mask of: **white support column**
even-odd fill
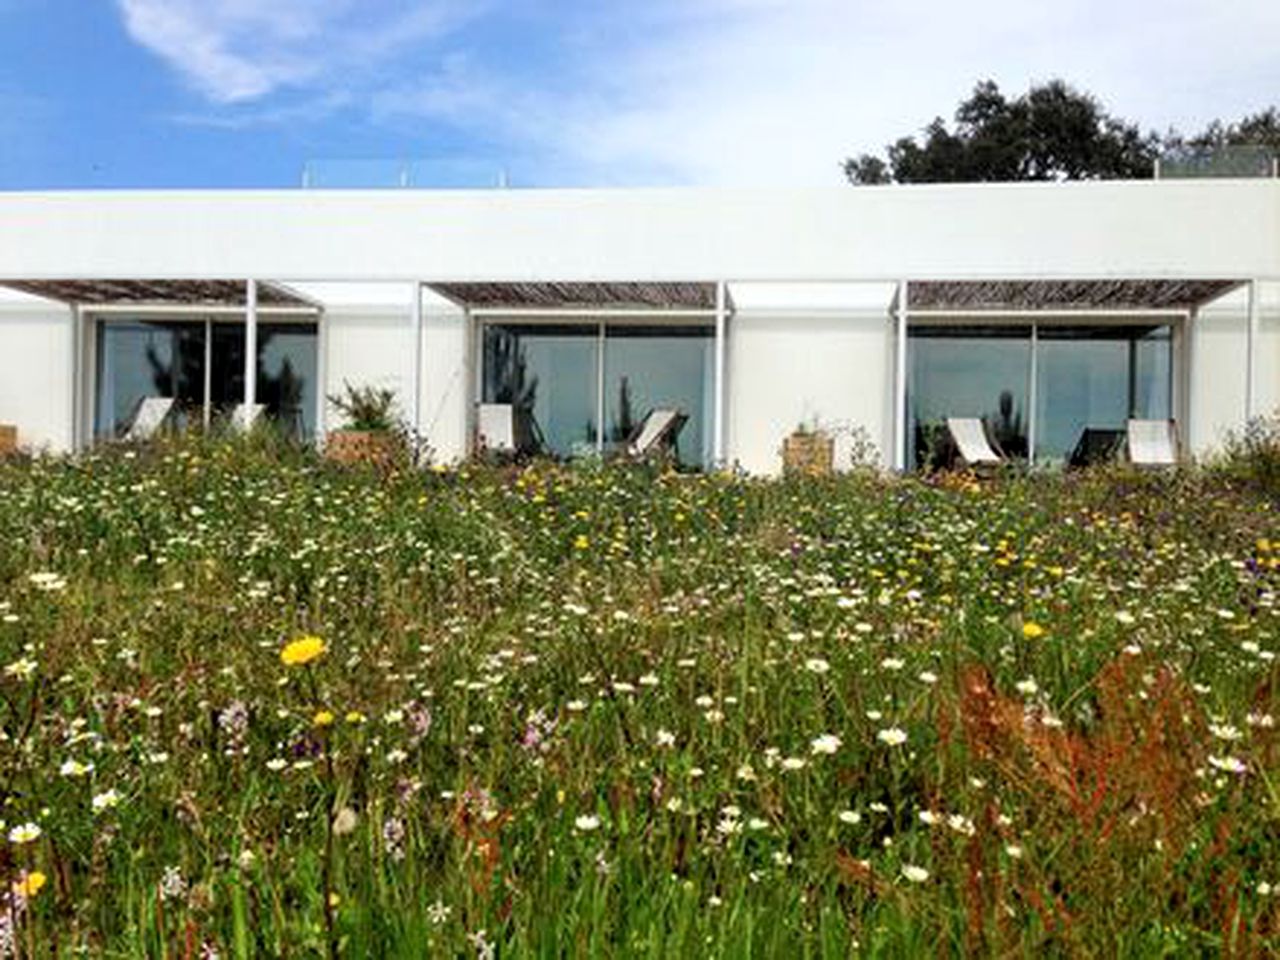
[[[410,354],[412,366],[410,380],[410,405],[412,449],[415,460],[421,447],[421,417],[423,313],[421,284],[415,280],[413,287],[410,316],[412,343]]]
[[[722,280],[716,283],[714,359],[713,461],[716,468],[724,468],[726,460],[726,357],[727,311],[727,283]]]
[[[316,375],[317,383],[315,417],[315,434],[313,441],[317,446],[323,448],[327,435],[328,411],[328,348],[329,340],[327,319],[322,309],[316,316],[317,334],[317,371]]]
[[[1033,320],[1031,326],[1030,347],[1031,351],[1029,369],[1028,398],[1028,467],[1033,467],[1035,463],[1038,411],[1038,322]]]
[[[1260,319],[1259,310],[1258,280],[1251,280],[1248,284],[1248,312],[1246,346],[1245,407],[1246,424],[1255,417],[1257,410],[1257,345]]]
[[[246,284],[245,337],[244,376],[244,402],[248,411],[256,401],[257,387],[258,304],[257,299],[257,280],[249,279]]]
[[[604,320],[599,320],[597,329],[596,378],[596,430],[595,447],[597,454],[603,455],[604,449],[605,427],[604,423],[605,413],[605,373],[606,325]]]
[[[212,404],[211,400],[212,386],[213,344],[213,326],[211,318],[206,317],[203,325],[204,329],[203,381],[202,390],[202,421],[204,429],[208,431],[211,425],[212,415]]]
[[[81,445],[82,403],[81,363],[83,344],[83,331],[81,306],[74,303],[71,307],[70,328],[69,373],[69,410],[70,418],[69,445],[72,452],[78,451]]]
[[[909,282],[903,279],[898,285],[895,310],[896,331],[895,344],[894,409],[892,421],[894,426],[893,467],[900,472],[906,470],[907,450],[907,330],[909,303]]]

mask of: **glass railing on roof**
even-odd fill
[[[1277,169],[1280,153],[1273,148],[1261,145],[1233,145],[1208,147],[1184,146],[1167,151],[1158,158],[1155,169],[1156,179],[1221,178],[1266,178],[1280,175]]]
[[[440,160],[368,158],[364,159],[314,159],[305,163],[301,177],[301,187],[312,189],[469,189],[504,188],[510,185],[506,169],[496,164],[473,160]]]

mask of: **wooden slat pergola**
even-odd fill
[[[1002,312],[1052,311],[1057,310],[1115,312],[1154,310],[1189,309],[1213,300],[1240,285],[1240,281],[1212,279],[1178,280],[1153,279],[1069,280],[1028,280],[934,281],[914,281],[910,284],[909,303],[911,312],[928,311],[945,312],[950,310]]]
[[[57,280],[26,280],[6,281],[0,285],[25,293],[70,304],[97,306],[126,304],[167,305],[190,307],[212,306],[243,307],[247,305],[247,284],[240,280],[108,280],[61,279]],[[256,287],[260,307],[314,308],[315,304],[281,284],[261,280]]]
[[[570,282],[541,281],[535,282],[454,282],[429,284],[430,289],[466,309],[491,311],[510,310],[526,311],[530,310],[587,312],[593,310],[714,311],[716,307],[716,284],[711,282]]]

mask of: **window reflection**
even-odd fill
[[[1038,329],[1036,460],[1041,463],[1082,465],[1115,457],[1124,442],[1126,423],[1129,418],[1164,419],[1170,417],[1171,364],[1171,336],[1169,327],[1065,327],[1043,326]]]
[[[953,457],[945,427],[945,419],[953,417],[983,419],[990,434],[1006,455],[1017,459],[1027,457],[1027,404],[1030,352],[1030,327],[935,327],[919,326],[909,330],[908,422],[913,427],[909,443],[916,468],[949,466]]]
[[[509,404],[528,419],[538,451],[528,451],[568,457],[596,449],[597,328],[581,326],[543,326],[487,325],[484,330],[482,395],[485,403]]]
[[[621,326],[607,328],[605,350],[605,403],[606,443],[610,449],[620,449],[630,440],[651,411],[662,409],[679,410],[689,418],[675,440],[674,452],[678,461],[691,466],[705,466],[712,458],[709,417],[713,404],[710,394],[713,382],[713,344],[710,328],[631,327]]]
[[[96,437],[119,437],[128,427],[141,401],[147,397],[175,397],[176,423],[180,427],[225,416],[244,400],[244,323],[189,321],[109,321],[99,321],[97,333],[97,398],[94,427]],[[257,401],[265,405],[265,414],[291,435],[303,440],[314,435],[319,384],[317,378],[317,326],[313,323],[263,323],[259,325]],[[209,393],[205,396],[206,335],[211,331]]]

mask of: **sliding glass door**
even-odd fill
[[[710,462],[713,369],[711,328],[703,326],[594,324],[535,324],[489,323],[483,327],[480,374],[482,403],[513,405],[530,427],[534,448],[523,452],[565,457],[624,449],[650,414],[670,410],[683,415],[683,425],[674,437],[674,454],[684,465],[703,466]]]
[[[909,330],[908,449],[915,467],[942,466],[949,454],[944,424],[947,417],[980,418],[1006,455],[1017,460],[1033,456],[1037,463],[1081,465],[1114,456],[1122,448],[1127,420],[1172,418],[1172,335],[1170,325],[1109,325],[1073,326],[1039,322],[1033,326],[999,325],[972,326],[916,325]]]
[[[1170,327],[1043,327],[1038,332],[1036,461],[1040,463],[1081,465],[1110,455],[1122,445],[1128,418],[1170,419],[1172,359]]]
[[[111,438],[124,434],[143,399],[151,396],[175,399],[175,423],[179,428],[192,424],[216,422],[244,401],[244,324],[203,320],[127,320],[101,319],[97,327],[97,384],[94,429],[96,438]],[[260,323],[258,333],[258,374],[257,401],[265,406],[265,414],[298,439],[313,437],[319,387],[317,376],[317,326],[313,323]]]
[[[597,332],[594,327],[573,326],[487,325],[484,331],[482,397],[485,403],[510,404],[529,421],[538,452],[567,458],[597,448],[596,406]]]
[[[1008,457],[1025,458],[1028,450],[1028,408],[1031,335],[1030,327],[989,327],[923,326],[909,330],[910,362],[908,374],[908,448],[915,468],[943,466],[949,454],[945,422],[947,418],[976,418],[984,420],[993,439]]]

